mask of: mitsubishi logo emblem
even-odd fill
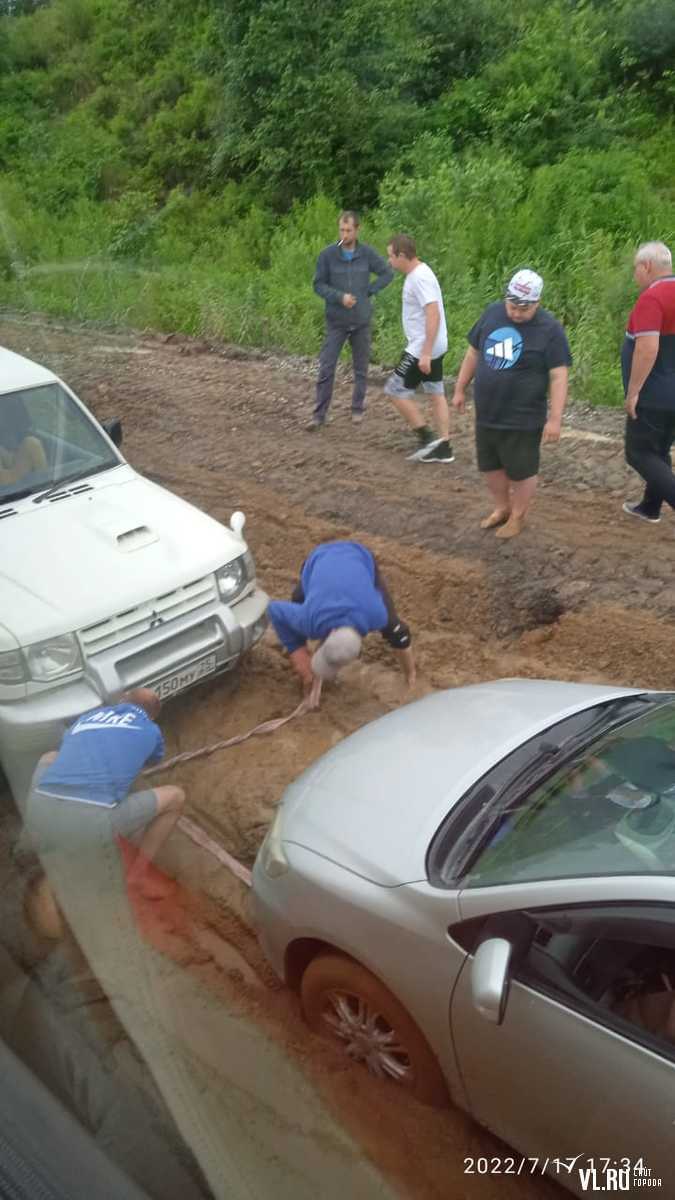
[[[158,614],[155,610],[153,610],[150,617],[150,621],[149,628],[152,629],[159,627],[163,624],[163,620],[162,616]]]

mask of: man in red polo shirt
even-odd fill
[[[629,317],[622,352],[622,368],[627,415],[625,435],[625,458],[645,482],[643,497],[638,503],[624,502],[623,511],[650,523],[658,523],[663,501],[675,509],[675,476],[672,470],[670,453],[675,437],[675,280],[670,249],[663,242],[649,242],[639,246],[634,263],[634,279],[641,293]]]

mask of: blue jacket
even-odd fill
[[[331,244],[320,253],[316,267],[313,286],[316,293],[325,301],[327,322],[332,325],[351,328],[366,324],[370,321],[372,314],[371,297],[388,285],[393,280],[393,271],[381,256],[369,245],[357,242],[351,261],[344,259],[339,245]],[[342,297],[346,292],[356,296],[357,304],[351,308],[345,308],[342,304]],[[372,274],[377,277],[371,282]]]
[[[271,602],[268,609],[269,616],[278,637],[286,649],[291,652],[301,647],[310,639],[323,640],[334,629],[341,626],[351,626],[364,636],[371,632],[384,629],[390,621],[384,599],[375,582],[376,566],[373,554],[358,542],[340,541],[321,544],[308,556],[301,571],[300,586],[294,594],[300,600]]]

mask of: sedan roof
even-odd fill
[[[303,846],[381,885],[392,886],[425,878],[425,857],[432,835],[453,806],[482,775],[523,742],[562,719],[595,704],[622,696],[641,694],[640,690],[550,681],[512,679],[439,691],[369,724],[328,752],[294,782],[284,794],[283,839]]]

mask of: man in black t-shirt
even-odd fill
[[[465,404],[465,389],[475,375],[474,398],[476,417],[476,446],[479,471],[484,474],[493,500],[493,511],[480,523],[483,529],[497,528],[497,538],[510,538],[519,534],[537,487],[541,441],[557,442],[560,437],[562,416],[566,400],[571,355],[564,329],[551,313],[539,306],[544,281],[531,269],[518,270],[508,284],[505,299],[488,306],[468,334],[469,347],[461,364],[452,404],[462,412]]]

